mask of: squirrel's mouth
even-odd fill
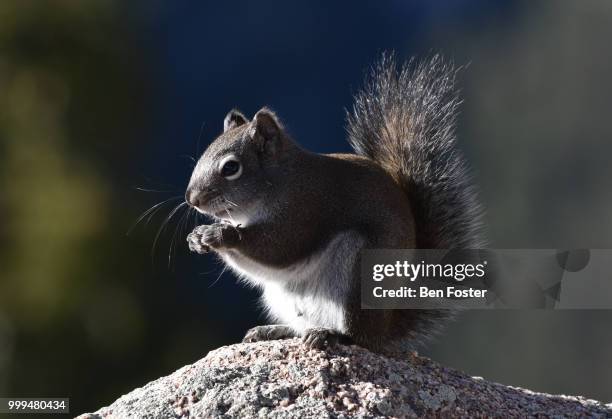
[[[197,211],[203,214],[213,216],[217,218],[224,218],[224,216],[227,216],[227,212],[230,211],[225,204],[225,201],[221,195],[217,195],[210,198],[196,207],[195,207]]]
[[[186,193],[186,202],[197,211],[202,214],[209,215],[213,215],[220,203],[221,197],[219,193],[215,191],[204,191],[192,190],[189,187]]]
[[[228,209],[221,209],[217,211],[213,214],[213,215],[218,218],[223,218],[228,215],[228,212],[232,210]]]
[[[235,209],[239,206],[237,204],[225,198],[222,194],[215,194],[213,195],[202,195],[195,200],[188,201],[189,205],[193,207],[198,213],[230,222],[237,216]]]

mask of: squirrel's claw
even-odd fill
[[[310,349],[322,349],[329,346],[333,346],[339,342],[340,335],[336,332],[330,329],[324,328],[311,328],[306,330],[302,338],[302,340],[305,346]]]

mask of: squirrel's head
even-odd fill
[[[286,133],[276,115],[267,108],[261,108],[250,121],[237,110],[230,111],[224,119],[224,132],[212,142],[200,158],[193,171],[185,196],[187,203],[202,213],[237,224],[245,225],[249,221],[258,216],[263,209],[269,193],[273,191],[275,179],[279,179],[286,165],[281,164],[298,148]]]

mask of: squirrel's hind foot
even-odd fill
[[[323,349],[327,347],[335,346],[337,344],[348,344],[352,343],[350,337],[340,333],[332,329],[319,327],[315,328],[312,328],[305,330],[302,340],[305,346],[310,349]]]
[[[248,330],[242,341],[244,343],[248,343],[262,341],[285,339],[289,338],[296,337],[295,332],[289,327],[285,325],[265,325],[263,326],[257,326]]]

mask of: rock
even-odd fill
[[[612,405],[573,396],[555,396],[489,382],[442,366],[428,359],[414,355],[402,360],[381,356],[356,346],[340,346],[323,351],[305,349],[297,339],[241,344],[223,347],[209,353],[205,358],[133,391],[94,413],[84,414],[78,418],[125,418],[202,417],[337,418],[416,417],[427,416],[456,417],[477,416],[482,417],[569,416],[612,417]]]

